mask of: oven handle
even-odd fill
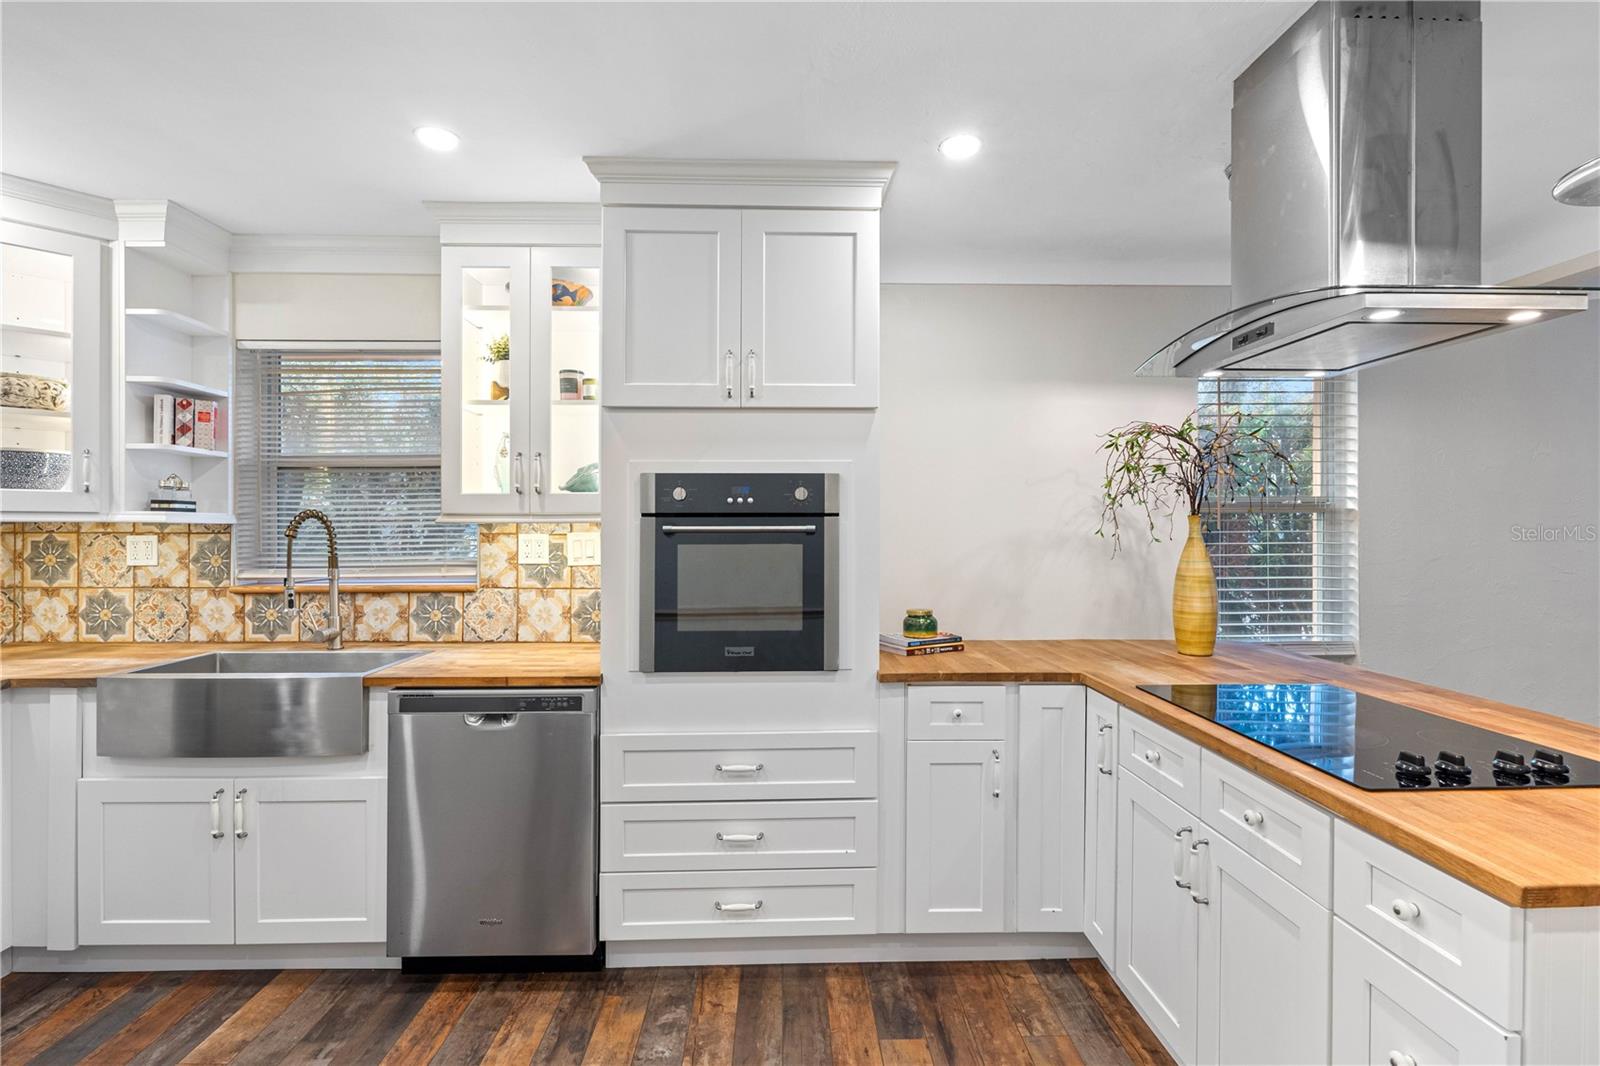
[[[793,525],[676,525],[668,524],[660,526],[660,532],[665,535],[680,533],[728,533],[732,534],[755,533],[791,533],[814,534],[819,530],[815,524]]]

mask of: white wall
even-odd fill
[[[1600,722],[1600,443],[1600,310],[1412,356],[1361,373],[1360,386],[1360,648],[1364,667],[1590,722]]]
[[[391,341],[438,341],[440,337],[440,275],[239,273],[234,275],[235,311],[235,335],[242,340]]]
[[[1173,539],[1153,546],[1134,524],[1114,560],[1109,542],[1096,537],[1103,466],[1097,435],[1134,419],[1178,420],[1195,405],[1192,379],[1136,379],[1132,371],[1162,344],[1227,307],[1225,287],[1122,287],[887,285],[882,288],[882,568],[880,625],[893,630],[908,607],[932,607],[943,626],[971,638],[1170,638],[1170,587],[1185,526],[1172,526]]]

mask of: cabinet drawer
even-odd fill
[[[798,801],[719,803],[609,804],[601,808],[601,867],[604,872],[859,867],[877,865],[877,801],[853,801]]]
[[[1329,908],[1331,896],[1332,816],[1327,812],[1258,777],[1242,767],[1208,750],[1201,753],[1201,807],[1197,812],[1206,823],[1245,852],[1323,906]]]
[[[1119,712],[1118,744],[1120,765],[1193,813],[1199,808],[1200,747],[1194,743],[1124,707]]]
[[[1334,829],[1334,912],[1350,925],[1499,1024],[1511,1029],[1521,1029],[1523,974],[1522,913],[1482,893],[1447,874],[1341,821]]]
[[[824,935],[877,932],[877,871],[873,869],[826,870],[605,873],[599,877],[600,927],[603,940],[635,940]]]
[[[874,798],[876,793],[877,734],[869,731],[648,734],[622,734],[601,736],[601,797],[604,802],[699,800]]]
[[[1335,920],[1333,936],[1332,1038],[1331,1062],[1342,1064],[1380,1066],[1445,1063],[1498,1064],[1505,1066],[1521,1062],[1520,1036],[1500,1028],[1341,921]]]
[[[1005,738],[1005,686],[956,685],[952,686],[910,686],[908,693],[907,738],[914,740],[957,739],[985,739],[1000,740]]]

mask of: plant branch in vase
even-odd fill
[[[490,385],[489,399],[497,401],[509,398],[510,358],[510,342],[508,333],[488,341],[483,359],[491,365],[493,375]]]
[[[1201,422],[1196,411],[1176,426],[1138,420],[1104,434],[1100,450],[1106,455],[1102,518],[1096,535],[1112,539],[1114,553],[1121,545],[1121,513],[1124,507],[1142,512],[1145,529],[1153,542],[1162,540],[1155,522],[1157,515],[1173,515],[1182,504],[1188,517],[1188,539],[1181,554],[1173,591],[1173,620],[1176,648],[1185,655],[1211,656],[1216,643],[1218,603],[1214,568],[1203,538],[1202,516],[1206,504],[1266,498],[1299,484],[1292,457],[1267,435],[1268,425],[1235,411],[1220,414],[1211,422]]]

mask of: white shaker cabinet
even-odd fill
[[[1018,731],[1016,928],[1025,932],[1070,932],[1082,929],[1084,877],[1084,690],[1082,686],[1029,685],[1020,687]]]
[[[1009,800],[1004,780],[1005,742],[981,740],[909,741],[906,746],[906,932],[1001,932],[1004,927],[1005,863],[1005,808]]]
[[[78,783],[78,940],[83,945],[171,945],[226,944],[234,943],[234,848],[231,779],[223,778],[83,780]]]
[[[1117,738],[1118,708],[1114,701],[1091,689],[1087,694],[1083,767],[1084,816],[1083,929],[1090,942],[1108,966],[1115,966],[1117,827]]]

